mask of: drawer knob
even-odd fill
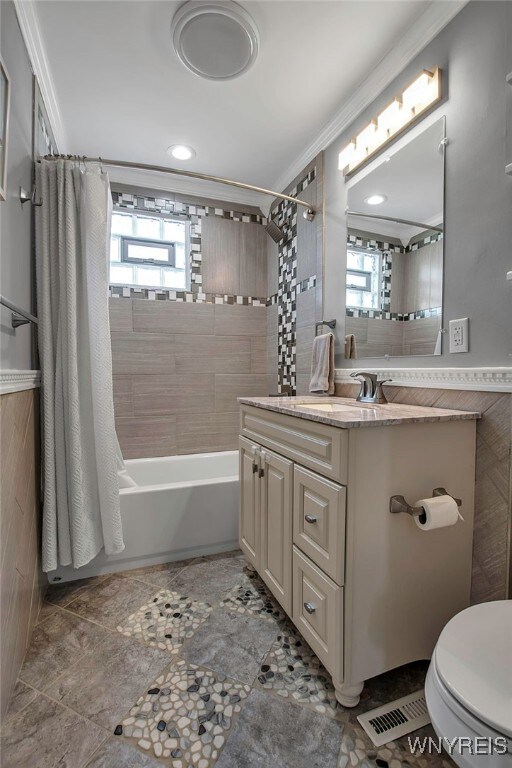
[[[317,517],[309,514],[306,514],[305,517],[306,522],[312,524],[316,523],[317,521]]]
[[[309,602],[305,602],[304,605],[304,607],[307,613],[312,614],[316,611],[316,606]]]

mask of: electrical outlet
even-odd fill
[[[450,353],[469,352],[469,318],[462,318],[449,321],[449,341],[450,339],[449,349]]]

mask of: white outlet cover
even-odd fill
[[[469,352],[469,318],[452,319],[449,323],[449,349],[450,353]]]

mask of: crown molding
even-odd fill
[[[41,34],[35,0],[13,0],[19,24],[34,74],[37,79],[53,134],[59,151],[65,154],[68,150],[67,138],[62,119],[51,72],[43,40]]]
[[[276,190],[284,190],[317,155],[328,147],[342,132],[349,128],[354,121],[384,90],[463,8],[469,0],[456,0],[443,2],[432,2],[422,15],[400,38],[400,44],[391,48],[384,58],[374,67],[368,76],[352,89],[351,95],[343,101],[343,105],[324,126],[316,137],[272,185]]]
[[[23,370],[7,369],[0,372],[0,395],[36,388],[40,386],[40,371],[36,370]]]
[[[108,168],[109,181],[145,188],[183,194],[203,198],[247,205],[261,209],[265,215],[272,201],[269,196],[254,192],[203,180],[184,177],[180,178],[172,174],[160,173],[156,171],[146,171],[135,169],[104,166]]]
[[[512,367],[451,368],[378,368],[365,366],[365,371],[375,373],[380,377],[392,380],[392,386],[414,387],[444,389],[501,392],[512,392]],[[335,369],[335,382],[342,384],[354,384],[354,380],[350,375],[356,369]]]

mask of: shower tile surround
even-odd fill
[[[209,204],[188,203],[113,186],[113,202],[117,209],[188,215],[191,226],[191,290],[186,292],[115,286],[110,286],[110,310],[116,426],[124,458],[138,458],[237,449],[239,395],[266,395],[271,391],[296,391],[298,375],[302,375],[302,388],[306,386],[315,315],[308,317],[306,326],[301,321],[301,298],[316,297],[322,285],[316,274],[301,273],[301,257],[318,267],[316,233],[320,226],[306,222],[307,227],[314,227],[315,237],[309,253],[303,253],[301,228],[296,205],[292,203],[279,204],[272,214],[286,233],[278,248],[278,282],[263,296],[210,292],[202,270],[207,233],[203,224],[207,217],[221,222],[264,226],[267,220],[262,215]],[[317,168],[321,166],[321,157],[305,170],[288,192],[316,203],[320,183]],[[266,331],[270,312],[276,312],[272,332],[277,342],[276,351]],[[279,370],[279,382],[268,373]],[[272,270],[269,253],[267,267]]]
[[[422,661],[368,681],[359,707],[350,711],[335,703],[328,674],[296,629],[290,625],[257,575],[247,570],[239,552],[182,562],[171,568],[157,566],[107,577],[121,582],[134,594],[128,605],[119,604],[117,629],[107,620],[96,597],[105,578],[84,580],[73,589],[68,585],[50,587],[44,612],[20,675],[2,731],[2,765],[6,768],[28,764],[35,768],[51,768],[61,762],[77,768],[124,768],[128,766],[182,768],[240,768],[261,768],[273,765],[298,768],[335,768],[408,765],[420,768],[449,768],[454,765],[447,756],[411,756],[406,737],[376,750],[356,721],[357,714],[422,687],[427,665]],[[135,617],[165,599],[175,614],[182,605],[206,605],[210,593],[206,581],[202,585],[193,571],[199,566],[207,568],[210,578],[224,580],[226,590],[208,603],[208,615],[189,633],[176,654],[168,646],[156,648],[150,636],[125,637],[122,630]],[[142,586],[154,590],[153,597],[128,616]],[[65,665],[55,670],[52,649],[58,645],[60,658],[67,647]],[[76,654],[77,642],[82,645],[75,623],[81,624],[81,638],[87,638],[87,653]],[[94,610],[85,618],[74,611],[86,602]],[[239,670],[235,676],[225,670],[235,657]],[[189,583],[194,588],[190,597],[176,585]],[[244,639],[233,655],[233,637]],[[51,621],[62,627],[57,638],[52,630]],[[55,738],[56,733],[66,733],[66,739]],[[229,588],[226,573],[236,585]],[[428,727],[418,735],[431,735]],[[207,640],[211,633],[214,653]],[[50,679],[44,672],[50,663]]]
[[[191,291],[155,290],[117,286],[110,286],[110,310],[116,426],[124,458],[139,458],[236,449],[238,425],[237,395],[253,392],[267,394],[266,329],[266,296],[211,293],[202,271],[207,234],[203,227],[204,218],[210,217],[229,228],[232,224],[260,226],[267,222],[262,214],[229,209],[218,205],[185,202],[136,192],[113,189],[113,200],[116,208],[145,212],[178,213],[190,217]],[[232,253],[233,258],[244,254]]]

